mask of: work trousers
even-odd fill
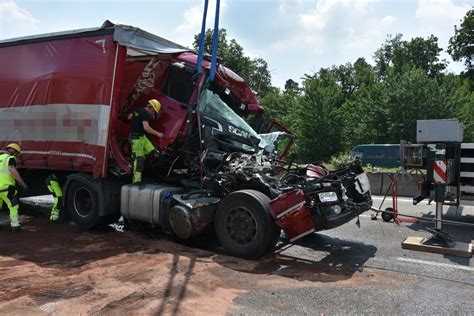
[[[62,189],[58,181],[54,178],[55,179],[49,179],[48,177],[47,183],[47,187],[48,189],[52,194],[54,198],[54,201],[50,216],[50,221],[54,221],[58,220],[60,211],[60,206],[61,208],[63,194]]]
[[[137,136],[131,135],[129,139],[131,145],[133,162],[133,183],[140,183],[142,180],[142,174],[145,160],[145,156],[155,151],[155,148],[149,139],[145,135]]]
[[[19,199],[17,195],[18,193],[16,187],[12,186],[10,186],[6,189],[2,190],[0,190],[0,200],[6,204],[9,210],[10,219],[10,223],[11,227],[19,227],[20,225],[18,212],[19,210]]]

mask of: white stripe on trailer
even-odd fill
[[[71,157],[86,158],[91,159],[95,161],[97,159],[93,156],[88,154],[78,153],[72,153],[56,151],[36,151],[28,150],[24,150],[23,149],[22,154],[35,154],[42,155],[61,156]]]

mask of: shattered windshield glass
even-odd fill
[[[257,137],[257,133],[253,130],[245,120],[238,115],[223,101],[221,99],[218,94],[213,92],[209,90],[205,90],[202,97],[201,101],[200,106],[201,111],[207,116],[218,121],[224,121],[236,127],[238,130],[231,131],[236,134],[245,138],[249,138],[250,136]]]
[[[208,90],[203,91],[200,103],[200,110],[208,117],[222,123],[224,122],[228,124],[228,132],[247,140],[258,139],[258,135],[244,119],[238,115],[222,100],[218,94]]]
[[[277,150],[278,143],[286,134],[281,131],[263,134],[259,134],[241,117],[237,114],[222,100],[218,94],[206,89],[201,96],[200,107],[201,112],[207,117],[218,122],[222,123],[226,122],[228,125],[228,132],[247,139],[254,138],[261,150],[265,148],[268,152],[273,152]],[[251,146],[241,143],[237,145],[237,141],[229,139],[228,142],[232,143],[248,152],[255,150]]]

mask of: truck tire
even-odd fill
[[[87,229],[96,226],[99,222],[100,219],[99,214],[99,197],[96,191],[88,185],[78,181],[72,181],[67,191],[66,201],[68,213],[70,218],[78,227]]]
[[[272,250],[278,241],[280,234],[280,229],[276,225],[270,214],[269,207],[270,200],[267,196],[260,192],[252,190],[240,190],[227,195],[220,203],[217,210],[215,218],[215,227],[218,239],[222,246],[230,255],[247,259],[256,259],[261,257]]]

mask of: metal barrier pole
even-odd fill
[[[442,218],[443,204],[440,202],[436,202],[436,219],[439,221],[436,221],[435,228],[439,230],[443,229],[442,228]]]

